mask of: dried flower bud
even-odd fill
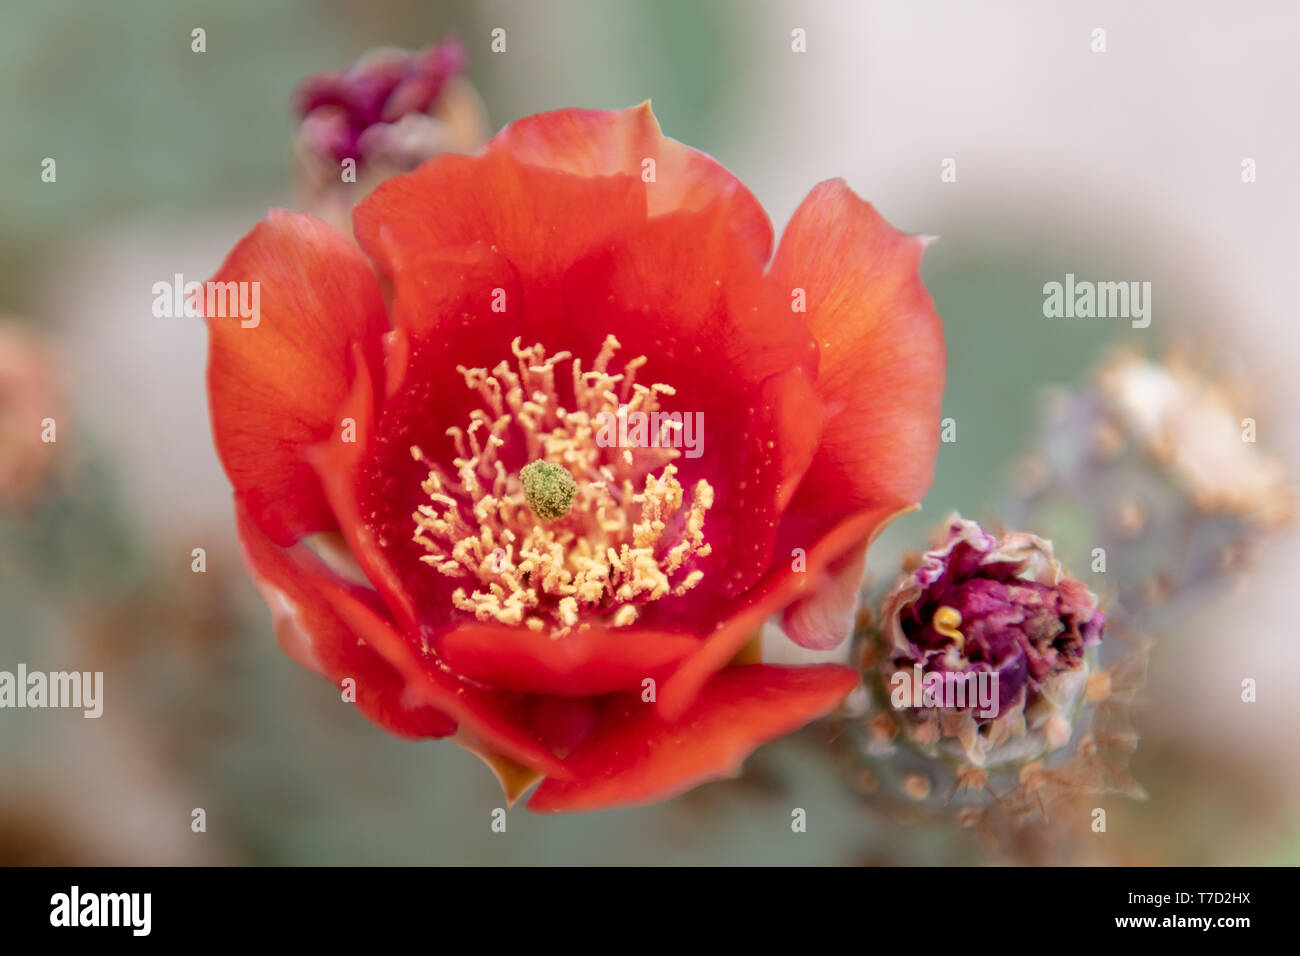
[[[953,752],[979,767],[1011,756],[1040,755],[1069,741],[1069,716],[1087,680],[1086,650],[1101,643],[1105,619],[1094,596],[1079,582],[1063,575],[1049,543],[1030,534],[1011,534],[998,540],[973,522],[954,517],[942,548],[926,553],[921,564],[885,599],[881,623],[885,642],[879,665],[896,709],[901,702],[903,732],[916,742]],[[959,706],[953,706],[953,692],[964,689]],[[940,707],[924,705],[938,699]]]
[[[1087,587],[1064,573],[1050,543],[1030,533],[991,534],[954,514],[937,546],[909,564],[874,619],[866,616],[857,636],[865,690],[849,705],[853,732],[844,736],[847,769],[869,800],[896,808],[907,821],[926,811],[952,816],[999,838],[1024,821],[1045,818],[1048,808],[1085,793],[1120,792],[1139,797],[1143,792],[1122,769],[1137,740],[1128,722],[1127,705],[1145,673],[1146,647],[1113,646],[1108,667],[1098,663],[1108,619]]]
[[[472,88],[461,75],[465,65],[464,51],[456,41],[446,41],[416,53],[385,47],[368,53],[346,70],[315,75],[302,82],[294,96],[294,108],[300,124],[294,147],[296,175],[306,208],[340,228],[350,232],[350,208],[383,180],[410,170],[443,152],[469,153],[477,149],[489,136],[485,112]]]

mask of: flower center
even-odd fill
[[[563,517],[571,511],[578,484],[564,468],[539,459],[520,471],[519,475],[529,507],[542,521],[551,522]]]
[[[543,629],[549,624],[560,634],[591,620],[623,627],[636,621],[642,604],[695,588],[704,573],[691,565],[712,552],[703,535],[705,516],[715,499],[712,487],[703,478],[696,483],[688,504],[673,461],[679,456],[671,419],[641,448],[620,447],[602,438],[614,430],[601,425],[634,412],[655,413],[661,397],[676,394],[671,386],[635,382],[645,356],[626,362],[620,375],[607,370],[621,343],[609,334],[589,372],[566,350],[549,357],[541,344],[524,349],[517,337],[511,345],[516,367],[504,360],[493,369],[457,367],[468,388],[479,393],[484,405],[470,413],[468,427],[447,429],[457,448],[452,471],[428,460],[417,445],[409,451],[429,471],[421,486],[430,501],[413,512],[414,540],[428,552],[420,559],[444,575],[468,581],[453,593],[454,606],[478,619]],[[571,367],[574,410],[563,408],[555,381],[558,368]],[[501,455],[509,444],[515,458],[532,462],[515,475],[508,472]]]

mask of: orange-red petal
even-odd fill
[[[237,502],[238,527],[246,559],[274,611],[286,605],[295,613],[298,631],[282,635],[282,640],[298,642],[287,648],[296,659],[310,664],[300,639],[307,638],[317,670],[338,681],[350,676],[357,680],[358,703],[370,718],[399,733],[403,727],[429,728],[421,735],[444,735],[455,729],[491,745],[493,751],[538,772],[561,777],[568,776],[563,764],[531,728],[534,699],[524,695],[478,686],[451,673],[436,657],[426,655],[391,624],[374,593],[341,579],[302,544],[287,549],[276,546]]]
[[[363,249],[398,286],[408,281],[417,261],[440,253],[455,254],[480,242],[488,243],[518,270],[532,309],[553,314],[561,307],[555,297],[559,282],[569,264],[647,218],[643,185],[631,176],[586,179],[572,174],[524,164],[506,152],[489,150],[477,156],[441,155],[408,174],[388,179],[356,207],[353,218],[356,236]]]
[[[565,761],[573,776],[569,780],[545,779],[528,803],[530,809],[547,812],[580,811],[649,803],[673,796],[703,782],[733,775],[757,746],[791,731],[828,712],[857,685],[859,675],[854,669],[837,665],[801,667],[750,665],[727,668],[715,675],[689,710],[673,723],[661,721],[654,708],[635,695],[621,694],[600,699],[595,726]]]
[[[798,599],[786,607],[782,615],[782,629],[798,646],[819,650],[831,649],[842,643],[852,631],[865,570],[867,550],[865,541],[831,561],[826,568],[815,572],[819,578],[812,594]]]
[[[711,207],[726,219],[759,264],[768,262],[774,237],[771,224],[760,203],[742,182],[710,156],[663,135],[648,101],[624,110],[565,109],[522,118],[506,126],[491,144],[490,149],[508,151],[521,161],[588,177],[631,175],[645,184],[647,213],[652,217],[675,211],[699,211]]]
[[[357,563],[386,604],[390,614],[405,632],[414,633],[417,625],[416,598],[407,590],[387,547],[382,545],[387,541],[362,514],[359,492],[360,468],[372,451],[375,440],[375,409],[374,386],[369,371],[361,365],[351,387],[339,410],[339,416],[355,423],[354,441],[345,441],[337,434],[304,450],[305,458],[315,470],[325,497],[337,520],[344,539]]]
[[[659,678],[664,671],[696,649],[700,640],[687,634],[643,630],[631,627],[615,628],[591,625],[558,637],[523,627],[469,623],[448,631],[435,641],[439,656],[457,673],[482,683],[522,692],[570,697],[607,694],[614,691],[638,689],[646,678]]]
[[[335,610],[319,597],[319,582],[331,582],[333,572],[302,543],[288,549],[276,546],[236,499],[237,524],[246,565],[272,612],[277,639],[289,656],[340,686],[346,678],[355,681],[356,705],[370,720],[396,735],[412,738],[448,736],[456,731],[456,721],[442,711],[406,691],[406,680],[373,649],[361,642]],[[335,580],[331,586],[343,586]]]
[[[816,389],[828,413],[820,448],[791,506],[794,513],[841,514],[891,503],[902,507],[918,502],[930,485],[937,451],[946,357],[941,321],[918,272],[925,239],[898,232],[840,179],[817,185],[796,211],[782,237],[769,276],[788,295],[800,288],[806,293],[806,322],[821,352]]]
[[[211,282],[257,283],[259,311],[254,318],[209,315],[210,344],[208,376],[211,415],[216,448],[233,486],[252,516],[276,544],[287,545],[309,532],[333,529],[336,524],[311,466],[303,459],[303,450],[341,428],[336,413],[352,379],[357,358],[377,373],[382,368],[381,339],[388,323],[379,285],[368,262],[351,241],[314,217],[275,209],[234,248]]]
[[[787,559],[789,541],[777,540],[776,553],[783,556],[734,609],[734,614],[710,634],[698,650],[680,664],[659,690],[658,708],[666,720],[676,720],[689,709],[712,676],[729,664],[755,635],[768,617],[781,611],[795,601],[811,595],[824,584],[823,575],[830,564],[858,543],[869,541],[896,513],[886,508],[857,514],[813,537],[796,564],[794,558]]]

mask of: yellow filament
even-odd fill
[[[949,606],[941,606],[935,611],[932,621],[932,626],[936,632],[955,641],[959,651],[964,647],[964,636],[958,628],[962,621],[961,613],[956,609]]]

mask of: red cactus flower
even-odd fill
[[[539,811],[579,810],[653,801],[734,771],[754,747],[829,711],[858,681],[854,669],[833,665],[782,667],[737,661],[763,620],[782,609],[792,639],[820,647],[844,637],[815,600],[835,574],[860,572],[859,553],[887,519],[917,502],[931,480],[945,361],[940,323],[917,273],[923,242],[898,233],[839,180],[818,185],[797,211],[772,259],[773,229],[751,192],[711,158],[663,136],[648,105],[622,111],[557,111],[512,123],[475,156],[444,155],[383,184],[354,210],[354,242],[309,216],[276,210],[234,248],[214,280],[261,284],[258,322],[210,316],[209,396],[217,449],[232,482],[245,558],[276,616],[278,639],[295,658],[338,683],[354,678],[358,707],[386,730],[411,738],[453,736],[493,766],[511,798],[544,776],[529,805]],[[655,411],[667,416],[653,434],[604,427]],[[682,429],[703,415],[702,445],[684,447]]]

